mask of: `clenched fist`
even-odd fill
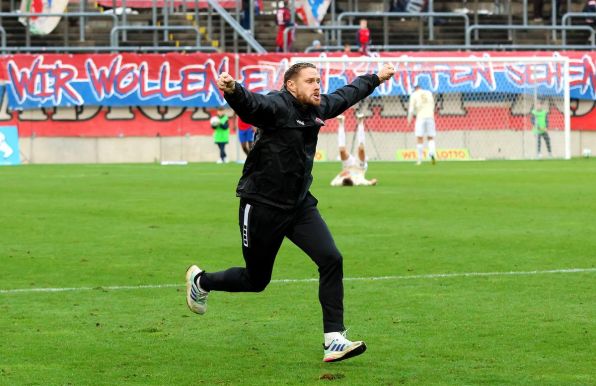
[[[235,87],[235,81],[233,77],[229,74],[226,72],[222,72],[217,80],[217,85],[219,89],[225,93],[231,93],[234,91]]]
[[[377,74],[381,83],[389,79],[394,75],[395,71],[395,70],[392,64],[386,63],[383,67]]]

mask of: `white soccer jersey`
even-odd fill
[[[343,170],[354,169],[363,169],[365,173],[366,172],[368,165],[366,161],[361,161],[350,154],[347,160],[342,161]]]
[[[365,178],[365,174],[367,169],[367,162],[363,162],[350,155],[348,159],[344,161],[342,161],[343,169],[331,182],[331,186],[342,186],[346,185],[365,186],[374,185],[373,181],[370,181]],[[347,184],[343,182],[349,179],[352,182]]]
[[[411,94],[409,101],[408,116],[411,117],[415,115],[417,119],[428,118],[434,118],[434,114],[435,106],[434,98],[431,92],[427,90],[419,89]]]

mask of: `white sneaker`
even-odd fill
[[[344,360],[361,354],[366,351],[366,344],[362,341],[353,342],[348,340],[345,332],[337,334],[339,335],[326,347],[324,345],[324,362],[334,362]]]
[[[201,269],[195,265],[191,265],[187,270],[186,275],[186,298],[187,304],[190,310],[195,313],[200,314],[204,314],[206,311],[206,303],[208,295],[208,292],[203,290],[199,287],[195,281],[196,277],[203,273]]]

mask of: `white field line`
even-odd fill
[[[346,277],[343,281],[369,281],[392,280],[425,279],[453,278],[464,277],[510,276],[535,275],[569,273],[581,273],[596,272],[596,268],[572,268],[570,269],[540,270],[528,271],[483,272],[449,273],[410,275],[390,276],[368,277]],[[82,287],[65,287],[43,288],[30,288],[0,289],[0,294],[34,293],[37,292],[47,293],[56,292],[81,291],[100,290],[127,290],[148,289],[171,288],[182,287],[184,284],[157,284],[153,285],[132,285],[110,286]],[[272,280],[271,283],[297,283],[318,282],[318,278],[308,278],[306,279],[282,279]]]

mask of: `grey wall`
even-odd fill
[[[108,138],[45,137],[20,138],[20,149],[22,162],[38,164],[51,163],[145,163],[166,161],[215,162],[218,158],[220,152],[210,136],[184,136],[182,137],[132,137]],[[530,132],[510,131],[466,132],[460,131],[439,132],[436,140],[438,149],[461,148],[468,148],[473,159],[531,159],[535,157],[536,139]],[[395,160],[397,149],[415,149],[415,139],[412,133],[393,133],[367,132],[366,143],[368,157],[372,160]],[[590,148],[596,156],[596,132],[584,132],[571,133],[571,152],[574,157],[581,156],[584,148]],[[338,154],[336,134],[320,134],[318,149],[324,152],[327,160],[337,160]],[[562,131],[550,131],[554,157],[564,158],[564,137]],[[232,135],[226,149],[231,162],[245,157],[237,144],[237,137]],[[348,150],[352,147],[353,133],[348,131]],[[543,156],[547,152],[543,143]]]

